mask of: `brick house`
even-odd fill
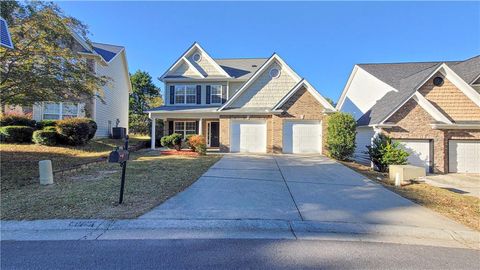
[[[218,149],[223,152],[278,153],[322,153],[324,149],[324,142],[326,126],[326,116],[336,110],[315,89],[315,88],[293,70],[276,53],[268,58],[247,58],[213,59],[198,43],[194,43],[160,78],[165,83],[165,105],[148,111],[150,119],[163,119],[165,134],[179,133],[185,136],[189,134],[201,134],[205,136],[208,148]],[[155,148],[155,143],[152,139],[152,148]],[[152,127],[152,133],[156,128]]]
[[[354,158],[360,162],[368,162],[364,152],[376,134],[383,133],[398,141],[410,154],[408,163],[425,167],[428,172],[439,173],[480,173],[480,55],[463,61],[410,63],[372,64],[359,64],[355,66],[337,105],[338,110],[351,113],[357,119],[357,147]]]

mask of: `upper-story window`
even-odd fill
[[[78,116],[78,104],[66,102],[55,103],[51,102],[44,102],[43,105],[43,119],[47,120],[56,120],[69,118],[73,118]]]
[[[194,85],[176,85],[175,88],[175,103],[178,104],[195,104],[196,102],[196,86]]]
[[[211,91],[210,96],[211,94],[211,103],[214,104],[221,104],[222,102],[222,85],[211,85]]]

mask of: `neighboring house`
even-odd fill
[[[53,120],[77,117],[88,117],[93,119],[97,123],[98,127],[95,137],[107,137],[111,135],[112,127],[118,126],[128,128],[129,94],[131,91],[131,86],[126,55],[125,48],[121,46],[92,42],[91,46],[75,33],[72,33],[77,43],[74,45],[74,49],[85,58],[90,67],[99,75],[109,77],[110,81],[102,90],[101,94],[103,101],[97,97],[67,102],[60,102],[40,101],[31,108],[22,108],[18,106],[12,106],[6,105],[5,112],[17,112],[32,113],[33,119],[38,121],[45,120]]]
[[[10,31],[9,30],[7,21],[4,18],[0,17],[0,46],[3,47],[11,49],[14,49],[13,43],[10,35]]]
[[[180,133],[185,136],[189,134],[201,134],[205,136],[208,148],[218,148],[221,152],[286,153],[323,153],[326,127],[326,116],[335,110],[309,83],[294,71],[276,54],[268,58],[250,58],[212,59],[198,43],[194,43],[160,78],[165,84],[165,105],[148,111],[150,118],[164,120],[164,134]],[[155,140],[152,139],[152,148],[155,148]]]
[[[359,64],[355,66],[337,105],[337,110],[353,114],[357,122],[357,147],[354,158],[360,162],[367,162],[366,146],[371,144],[374,135],[381,132],[400,142],[410,154],[408,159],[411,164],[425,167],[427,171],[437,173],[457,172],[462,173],[480,173],[480,55],[463,61],[377,64]]]

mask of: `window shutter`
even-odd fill
[[[206,104],[210,104],[211,102],[211,87],[212,86],[208,85],[206,87]]]
[[[168,135],[169,135],[173,134],[174,130],[174,122],[172,121],[168,121]]]
[[[201,104],[202,103],[201,96],[201,85],[197,85],[196,88],[196,102],[197,104]]]
[[[221,92],[222,98],[222,104],[224,104],[226,102],[227,98],[227,90],[226,86],[222,86],[222,94]]]
[[[199,134],[199,121],[195,121],[195,134]]]
[[[175,86],[171,85],[170,88],[170,102],[168,103],[173,104],[174,104],[175,100]]]

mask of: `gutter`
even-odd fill
[[[429,125],[433,128],[431,129],[455,129],[453,130],[462,129],[471,129],[480,130],[480,125],[478,124],[450,124],[434,123],[436,124],[431,124]]]

